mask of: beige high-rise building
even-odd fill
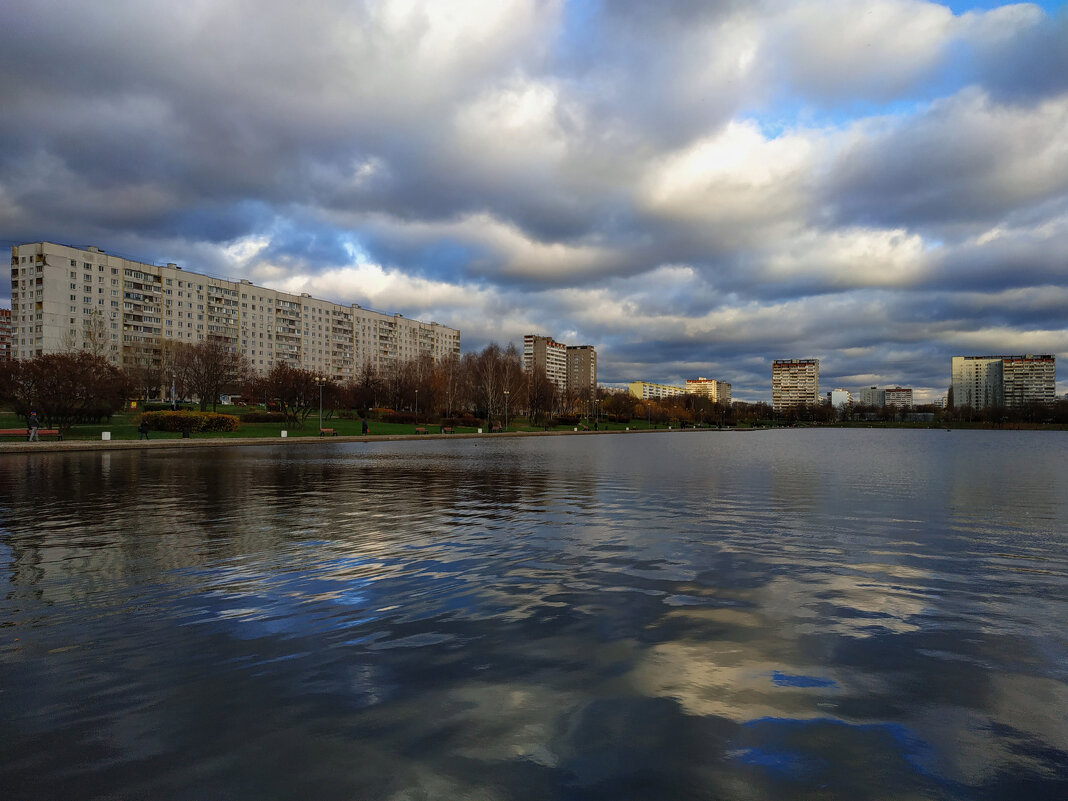
[[[536,368],[544,370],[547,378],[561,393],[567,390],[568,368],[567,346],[547,336],[529,334],[524,336],[523,359],[524,369],[528,372]]]
[[[594,398],[597,385],[597,355],[594,347],[590,345],[579,345],[577,346],[567,346],[566,352],[567,362],[567,374],[568,388],[579,397],[585,397]]]
[[[39,241],[11,248],[12,347],[15,358],[23,359],[73,348],[92,350],[120,366],[159,365],[168,343],[197,343],[213,338],[247,357],[257,371],[266,372],[279,362],[310,370],[340,381],[351,380],[366,363],[379,369],[427,353],[438,359],[460,353],[460,331],[435,323],[426,323],[379,312],[257,286],[247,280],[233,281],[185,270],[175,264],[151,265],[108,254],[94,247],[78,248]]]
[[[1052,403],[1055,399],[1055,358],[1053,354],[1008,356],[952,356],[952,378],[953,406],[958,407],[969,406],[976,409],[1001,406],[1012,407],[1033,403]]]
[[[686,379],[686,393],[708,397],[714,402],[730,406],[732,387],[730,383],[702,377],[695,379]]]
[[[595,349],[592,345],[570,346],[557,342],[551,337],[532,334],[524,335],[523,360],[524,369],[529,371],[535,368],[543,368],[547,377],[561,393],[570,391],[578,398],[593,399],[597,383],[597,358]]]
[[[819,359],[789,359],[787,360],[774,360],[772,367],[772,403],[774,411],[778,412],[804,405],[819,404]]]

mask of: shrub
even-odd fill
[[[469,415],[464,415],[460,417],[446,417],[441,420],[441,425],[448,427],[472,427],[476,428],[481,425],[481,421],[476,417]]]
[[[390,423],[413,423],[418,422],[419,417],[415,414],[411,412],[391,412],[381,415],[380,421]]]
[[[236,431],[241,421],[235,416],[208,412],[190,411],[155,411],[143,413],[141,419],[147,421],[150,429],[161,431],[168,431],[177,432],[186,430],[214,432],[223,431]]]
[[[286,415],[281,412],[269,412],[253,411],[244,413],[240,417],[240,421],[246,423],[286,423]]]
[[[580,418],[576,415],[559,415],[556,419],[556,424],[561,425],[577,425]]]
[[[173,411],[172,406],[170,402],[146,402],[141,405],[142,412]],[[184,404],[180,402],[176,404],[176,410],[192,410],[196,407],[191,404]]]
[[[628,414],[614,414],[610,413],[608,416],[608,421],[618,423],[627,423],[631,422],[631,416]]]

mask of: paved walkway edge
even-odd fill
[[[186,449],[274,445],[303,446],[360,442],[368,443],[429,440],[442,441],[466,439],[526,438],[562,436],[596,436],[632,434],[672,434],[706,432],[720,430],[711,428],[688,429],[637,429],[630,431],[573,431],[477,433],[367,435],[320,437],[309,436],[297,437],[209,438],[91,441],[87,440],[26,442],[0,442],[0,455],[21,455],[46,452],[66,452]],[[732,431],[748,429],[722,429]]]

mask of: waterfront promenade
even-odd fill
[[[492,433],[441,433],[331,436],[255,437],[240,438],[203,436],[184,438],[174,436],[144,440],[88,440],[27,442],[23,441],[0,442],[0,455],[46,452],[122,451],[129,450],[209,448],[267,445],[301,446],[361,442],[384,442],[428,440],[483,439],[620,435],[624,434],[683,433],[750,430],[743,429],[687,428],[580,431],[562,430],[544,431],[516,431]]]

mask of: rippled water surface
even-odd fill
[[[0,457],[0,794],[8,799],[1068,799],[1068,438],[1063,432],[825,431],[654,433],[650,434],[15,456]]]

